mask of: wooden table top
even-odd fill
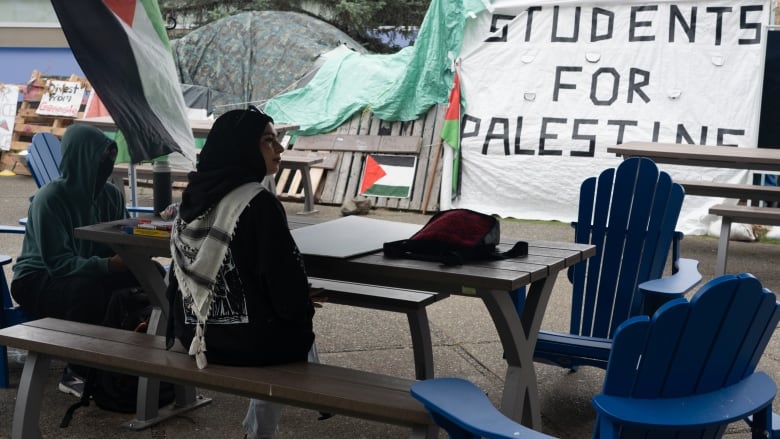
[[[103,130],[112,131],[117,129],[114,120],[109,116],[103,116],[99,117],[95,117],[78,119],[73,120],[76,123],[82,123],[94,126]],[[207,136],[214,122],[215,121],[209,119],[203,120],[196,120],[194,119],[190,121],[194,137],[203,138]],[[287,131],[294,130],[300,127],[296,124],[273,124],[279,134],[282,135]]]
[[[780,149],[700,145],[655,143],[647,142],[628,142],[624,144],[608,147],[607,151],[626,158],[631,157],[648,157],[659,163],[694,166],[774,171],[780,171]]]
[[[566,242],[529,240],[529,256],[496,261],[476,261],[460,266],[448,267],[439,263],[407,259],[398,259],[386,257],[381,250],[362,256],[350,258],[304,255],[307,271],[310,276],[346,281],[403,288],[421,289],[438,292],[473,295],[475,289],[490,289],[511,291],[554,274],[595,254],[595,246]],[[135,225],[136,219],[128,219],[78,228],[74,231],[77,239],[86,239],[111,244],[131,246],[151,257],[155,256],[170,257],[169,239],[129,234],[122,231],[122,226]],[[499,247],[501,251],[508,250],[515,241],[511,239],[503,239]],[[291,221],[291,228],[300,227],[307,224]]]

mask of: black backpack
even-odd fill
[[[138,387],[138,377],[130,375],[76,366],[75,371],[85,374],[86,379],[83,393],[80,401],[71,406],[62,421],[61,427],[67,427],[74,412],[78,407],[89,405],[90,398],[99,408],[120,413],[134,413],[136,409],[136,398]],[[145,292],[139,288],[125,288],[113,292],[104,319],[103,326],[123,329],[145,333],[153,308]],[[173,402],[175,398],[174,387],[172,383],[160,382],[159,407],[165,406]]]

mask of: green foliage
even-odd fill
[[[290,0],[159,0],[159,4],[164,17],[175,17],[181,25],[187,22],[197,27],[227,16],[243,11],[252,10],[268,10],[295,11],[309,14],[330,23],[365,45],[370,50],[377,52],[385,52],[398,49],[391,47],[382,47],[376,38],[371,37],[367,32],[372,29],[380,29],[385,32],[405,32],[404,27],[421,25],[430,0]]]

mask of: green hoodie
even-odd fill
[[[61,176],[41,188],[35,195],[29,208],[25,234],[21,254],[13,268],[14,279],[20,279],[32,273],[46,270],[53,279],[77,275],[90,276],[102,276],[108,274],[108,260],[114,253],[108,246],[90,241],[75,239],[74,228],[128,217],[123,192],[105,179],[97,183],[99,163],[102,153],[114,142],[97,129],[90,126],[75,124],[68,128],[62,140],[62,159],[60,167]]]

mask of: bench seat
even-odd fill
[[[409,323],[414,355],[415,369],[415,375],[417,379],[426,379],[433,378],[434,372],[432,343],[426,307],[438,300],[448,297],[450,294],[386,287],[382,287],[365,284],[330,280],[308,277],[313,288],[324,288],[323,296],[327,297],[327,302],[366,308],[405,313]]]
[[[708,213],[722,217],[721,230],[719,239],[715,270],[715,276],[726,273],[726,264],[732,223],[759,224],[765,225],[780,226],[780,208],[721,204],[711,206]]]
[[[766,186],[747,184],[738,184],[709,181],[694,181],[682,180],[677,182],[684,187],[686,195],[691,195],[717,197],[739,199],[745,199],[753,201],[780,201],[780,187],[776,186]]]
[[[329,365],[310,363],[296,363],[264,367],[234,367],[210,364],[206,369],[198,370],[194,360],[182,349],[165,350],[165,337],[132,332],[62,320],[47,318],[18,325],[0,330],[0,343],[28,351],[16,401],[12,438],[40,438],[39,421],[44,386],[52,358],[106,370],[133,374],[183,385],[191,385],[220,392],[272,401],[320,411],[410,427],[414,438],[434,438],[438,432],[426,410],[409,393],[413,380]]]

